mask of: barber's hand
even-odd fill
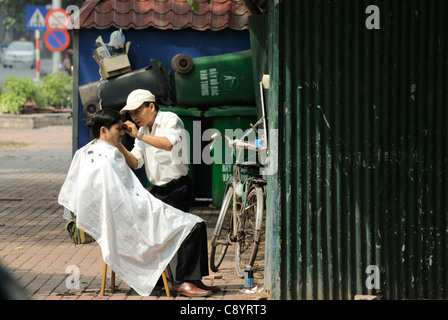
[[[123,126],[124,131],[130,136],[134,138],[135,138],[139,135],[138,130],[136,126],[133,122],[129,121],[126,121]]]

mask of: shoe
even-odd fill
[[[212,291],[208,290],[204,290],[199,288],[192,283],[190,282],[184,282],[183,284],[179,285],[175,284],[173,290],[173,291],[188,297],[204,297],[212,294]]]
[[[212,293],[216,293],[222,291],[220,287],[216,286],[211,286],[211,287],[206,285],[200,280],[190,281],[197,287],[204,290],[208,290],[212,292]]]

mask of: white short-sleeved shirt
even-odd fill
[[[147,135],[162,137],[167,138],[173,145],[173,149],[168,151],[156,148],[142,141],[135,139],[134,147],[131,152],[136,157],[138,161],[137,169],[145,165],[145,170],[147,177],[151,184],[159,186],[164,185],[173,180],[188,174],[189,152],[188,141],[183,123],[179,117],[174,113],[167,111],[158,111],[150,133],[147,126],[139,128],[139,131]]]

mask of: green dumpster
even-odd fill
[[[175,82],[177,102],[180,105],[193,105],[199,107],[203,106],[240,105],[249,105],[253,106],[255,103],[255,94],[252,69],[252,57],[250,50],[213,56],[191,59],[189,63],[194,63],[193,69],[187,73],[175,71]],[[175,69],[180,70],[179,68],[174,67]]]
[[[176,106],[176,107],[160,105],[160,111],[170,111],[178,115],[184,123],[184,127],[189,137],[189,175],[193,183],[193,192],[194,198],[206,198],[210,192],[209,188],[204,182],[208,177],[210,180],[210,168],[204,166],[197,161],[193,161],[194,143],[201,143],[201,141],[193,141],[194,133],[194,126],[197,126],[197,131],[200,131],[200,121],[201,121],[203,112],[197,108],[193,108]]]
[[[220,132],[230,136],[231,139],[238,139],[242,137],[245,131],[249,129],[251,124],[255,124],[257,120],[257,109],[254,107],[245,107],[227,106],[223,107],[211,108],[204,113],[204,118],[208,119],[211,127],[210,136],[215,132]],[[225,138],[215,142],[212,152],[211,174],[212,192],[212,204],[216,207],[220,207],[223,199],[226,187],[226,183],[232,175],[236,158],[236,150],[229,147]],[[244,154],[240,161],[254,160],[256,156],[252,151],[244,150]],[[248,140],[254,139],[253,134]],[[243,174],[241,178],[245,178]]]

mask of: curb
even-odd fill
[[[72,113],[65,112],[63,113],[40,114],[18,115],[8,115],[6,114],[0,115],[0,129],[35,129],[47,126],[64,125],[72,125]]]

